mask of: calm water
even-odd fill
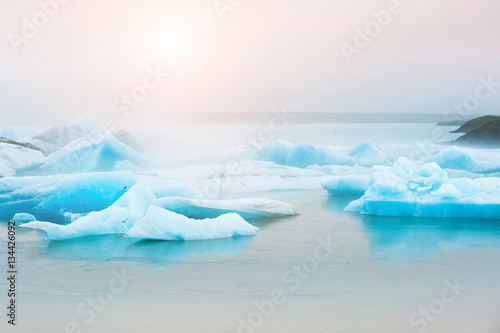
[[[19,291],[18,330],[8,328],[7,332],[64,332],[65,323],[74,321],[82,332],[237,332],[239,325],[238,318],[252,318],[260,327],[248,326],[255,332],[414,332],[421,326],[411,326],[408,319],[411,314],[441,296],[446,280],[468,287],[428,325],[425,332],[498,332],[500,307],[500,221],[363,217],[342,211],[350,198],[327,197],[323,192],[312,191],[305,193],[259,193],[262,197],[283,198],[296,205],[302,214],[294,218],[269,220],[256,223],[262,230],[256,236],[214,241],[186,242],[136,242],[111,236],[95,237],[63,242],[48,242],[39,232],[18,230]],[[95,317],[77,315],[78,306],[107,291],[114,273],[123,271],[133,278],[123,290],[103,299],[107,304],[94,311]],[[268,317],[255,316],[256,304],[267,304],[274,289],[285,295]],[[311,261],[321,240],[330,238],[338,245],[331,254],[321,253],[323,261]],[[299,278],[293,272],[293,266],[309,265]]]
[[[66,332],[195,332],[219,333],[242,332],[329,332],[376,333],[427,332],[452,333],[462,332],[499,333],[500,326],[500,221],[447,219],[391,218],[362,216],[342,211],[352,198],[328,197],[324,191],[254,193],[239,196],[272,198],[293,203],[302,214],[291,218],[250,221],[262,229],[256,236],[212,241],[182,242],[135,241],[114,236],[91,237],[62,242],[51,242],[39,231],[18,229],[18,327],[7,327],[5,317],[0,323],[0,332],[45,333]],[[352,145],[363,139],[371,139],[398,155],[398,144],[415,145],[431,136],[433,124],[309,124],[292,125],[276,138],[326,145]],[[208,139],[201,142],[214,152],[229,144],[219,125],[203,127]],[[172,151],[191,150],[184,147],[200,129],[192,128],[172,142]],[[233,135],[232,143],[241,142],[254,127],[234,125],[223,127]],[[0,278],[1,306],[5,308],[6,280]],[[451,295],[447,288],[456,281],[463,288]],[[329,240],[337,246],[329,252],[319,247]],[[6,266],[5,250],[0,250],[0,265]],[[0,223],[0,234],[6,235],[6,223]],[[428,318],[417,312],[431,308]],[[7,248],[5,236],[0,238],[0,247]],[[125,282],[119,283],[115,275],[121,275]],[[201,140],[192,143],[198,147]]]

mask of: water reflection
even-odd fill
[[[60,259],[83,260],[102,260],[115,259],[140,261],[144,261],[153,264],[157,264],[161,262],[178,261],[194,255],[233,255],[238,253],[251,242],[252,237],[237,237],[224,239],[201,241],[163,241],[141,240],[123,237],[119,238],[115,235],[84,237],[63,241],[50,241],[48,245],[44,251],[47,256]]]
[[[402,217],[386,217],[356,214],[342,211],[345,207],[354,198],[330,197],[325,204],[324,208],[346,215],[362,223],[369,242],[370,250],[375,257],[402,260],[434,257],[444,250],[450,248],[485,247],[500,247],[500,220],[468,219],[436,218]]]

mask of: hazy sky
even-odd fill
[[[220,0],[221,8],[232,8],[220,16],[211,0],[72,0],[55,8],[53,4],[57,0],[0,0],[0,104],[2,124],[68,122],[82,114],[127,116],[127,122],[142,119],[165,121],[172,112],[233,112],[272,111],[273,107],[287,107],[290,111],[313,112],[442,112],[473,94],[479,83],[478,77],[491,75],[500,82],[500,0],[401,0],[400,14],[391,14],[390,23],[374,33],[368,46],[359,49],[349,64],[340,49],[341,42],[354,45],[355,27],[374,26],[372,13],[387,9],[391,1],[365,0]],[[473,112],[500,114],[500,87]],[[149,76],[147,67],[171,73],[159,84]],[[139,99],[124,107],[121,97],[133,91]],[[45,15],[40,3],[44,3],[53,16]],[[29,29],[32,23],[39,24],[35,31]],[[150,90],[141,89],[144,81]]]

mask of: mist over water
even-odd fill
[[[0,332],[101,332],[193,332],[220,333],[295,332],[446,333],[467,332],[498,333],[500,257],[500,122],[494,115],[500,115],[500,39],[499,2],[438,0],[428,2],[388,0],[245,1],[223,0],[42,0],[0,1],[0,171],[0,235],[0,260],[9,279],[0,279],[3,309],[9,311],[0,324]]]

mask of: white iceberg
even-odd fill
[[[5,177],[12,176],[20,172],[32,170],[44,163],[46,159],[43,154],[39,151],[25,147],[20,145],[3,142],[0,142],[0,178]]]
[[[68,126],[69,127],[83,133],[90,134],[96,129],[93,122],[93,118],[90,114],[86,114],[71,122]]]
[[[249,198],[230,200],[217,200],[195,199],[176,197],[164,198],[159,199],[157,205],[168,210],[188,217],[197,219],[208,218],[215,218],[228,213],[236,213],[246,219],[268,217],[286,216],[297,215],[298,211],[290,204],[274,200],[255,198]]]
[[[259,229],[250,224],[237,214],[233,213],[225,214],[213,219],[206,219],[200,220],[192,219],[156,206],[150,206],[149,210],[143,218],[136,222],[126,235],[128,237],[161,240],[201,240],[227,238],[238,236],[244,236],[255,235]]]
[[[4,128],[0,130],[0,138],[4,138],[9,140],[20,141],[24,142],[30,138],[38,133],[40,129],[35,128],[26,126],[12,126],[10,127]]]
[[[36,135],[31,138],[27,142],[37,147],[43,151],[47,154],[52,153],[60,149],[65,146],[71,142],[79,139],[84,138],[90,139],[91,137],[89,135],[67,126],[56,126],[42,133]]]

